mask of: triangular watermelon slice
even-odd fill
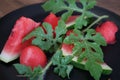
[[[74,47],[75,46],[71,44],[67,44],[63,43],[61,49],[63,53],[63,57],[64,56],[72,55],[72,51]],[[86,62],[87,61],[77,62],[78,57],[77,56],[73,58],[71,63],[77,68],[81,69],[86,70],[85,66]],[[108,75],[109,74],[112,72],[112,68],[105,63],[100,63],[101,66],[103,70],[102,74]]]
[[[40,25],[40,23],[38,23],[29,18],[24,17],[20,17],[16,22],[13,28],[11,33],[10,34],[8,39],[4,46],[4,47],[0,55],[0,60],[6,63],[7,63],[16,59],[20,54],[22,48],[30,44],[31,42],[31,40],[25,41],[25,46],[22,42],[22,39],[29,33],[34,29]]]

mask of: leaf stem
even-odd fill
[[[104,15],[97,18],[99,19],[96,20],[85,29],[82,31],[85,32],[90,28],[101,20],[105,18],[108,18],[110,16]]]
[[[66,7],[61,7],[61,8],[66,10],[70,10],[82,13],[84,12],[84,10],[80,8],[76,8]],[[87,11],[91,13],[92,13],[94,17],[98,18],[99,16],[94,13],[90,11]]]
[[[43,73],[47,71],[52,64],[52,60],[50,60],[50,61],[47,65],[43,70],[42,73],[43,71]]]
[[[38,79],[39,80],[43,79],[41,80],[43,80],[44,76],[46,73],[46,72],[52,64],[52,60],[50,60],[50,61],[42,71],[42,76],[39,77],[43,77]],[[41,73],[41,72],[40,71],[40,73]]]

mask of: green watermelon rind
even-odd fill
[[[17,54],[8,54],[8,52],[2,51],[0,56],[0,60],[6,63],[8,63],[18,58],[19,56],[18,52]]]
[[[101,66],[103,70],[102,74],[107,75],[111,74],[112,72],[112,68],[105,63],[103,64],[101,64]],[[70,63],[74,65],[74,67],[81,69],[86,70],[85,67],[85,61],[81,62],[78,62],[73,60],[73,61]]]
[[[86,70],[87,70],[85,67],[86,62],[85,61],[79,62],[77,62],[77,57],[74,57],[72,60],[71,64],[75,67],[79,69]],[[111,74],[113,70],[112,69],[110,66],[105,63],[101,63],[103,64],[100,64],[103,70],[102,74],[107,75]],[[65,54],[63,50],[63,56],[65,56],[70,55],[68,54],[65,52]]]

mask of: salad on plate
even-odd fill
[[[0,55],[0,60],[6,63],[8,63],[19,58],[19,63],[17,63],[13,64],[13,65],[20,75],[24,77],[28,77],[31,80],[44,80],[44,75],[45,77],[47,70],[51,67],[49,66],[53,66],[53,70],[55,74],[62,78],[66,78],[70,79],[70,74],[73,69],[76,68],[88,71],[90,75],[95,79],[93,80],[100,80],[101,75],[109,75],[112,73],[112,69],[104,60],[104,54],[102,50],[102,46],[107,46],[107,44],[114,44],[116,41],[116,36],[115,36],[118,29],[117,25],[112,21],[106,19],[110,16],[104,15],[100,16],[90,11],[95,6],[97,1],[95,0],[47,0],[42,6],[45,11],[49,11],[50,12],[48,16],[42,21],[44,22],[36,22],[33,20],[24,16],[21,16],[16,22],[8,38]],[[62,10],[62,12],[61,16],[57,16],[56,14],[60,12],[61,12]],[[81,4],[80,8],[76,3],[76,1]],[[75,11],[79,15],[74,15]]]

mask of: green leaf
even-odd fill
[[[96,80],[98,80],[100,77],[102,73],[100,65],[99,66],[98,62],[104,62],[103,59],[103,54],[102,50],[100,46],[103,45],[105,45],[105,42],[102,36],[96,33],[95,30],[91,29],[88,29],[87,32],[83,33],[80,31],[75,29],[73,32],[74,33],[69,35],[71,36],[67,36],[64,41],[65,42],[70,44],[74,44],[73,52],[74,56],[77,56],[78,58],[77,62],[81,62],[85,60],[87,60],[87,64],[85,65],[87,69]],[[96,74],[92,73],[96,70],[97,70]],[[101,41],[98,41],[99,37]],[[92,68],[97,68],[95,69],[90,69]],[[91,65],[95,65],[96,66],[91,66]],[[76,35],[73,35],[74,34]]]
[[[86,8],[86,9],[90,9],[94,7],[96,4],[96,0],[91,0],[93,1],[89,0],[88,4]]]
[[[68,18],[72,15],[73,11],[70,10],[70,11],[64,13],[61,17],[61,18],[63,21],[67,21]]]
[[[19,74],[25,74],[28,70],[29,69],[25,66],[18,63],[14,64],[15,69],[17,70]]]
[[[65,1],[68,3],[68,8],[67,6],[68,10],[70,10],[74,11],[76,8],[76,10],[79,9],[80,11],[80,9],[76,4],[76,0],[69,0]]]
[[[44,4],[41,6],[45,9],[43,10],[49,11],[53,11],[51,12],[56,13],[65,9],[63,7],[67,5],[64,3],[64,0],[50,0],[48,1]],[[62,5],[62,6],[61,7],[61,5]]]
[[[66,71],[66,66],[61,66],[63,67],[59,67],[59,74],[58,72],[59,76],[61,76],[63,78],[65,78],[67,76]]]
[[[86,63],[85,67],[90,73],[92,77],[94,77],[95,80],[99,80],[101,76],[102,70],[102,66],[101,68],[100,64],[96,63],[93,61],[88,60]]]
[[[82,32],[80,30],[76,29],[75,30],[74,28],[73,33],[69,34],[71,35],[66,37],[65,36],[64,43],[70,44],[74,44],[78,41],[81,41],[79,40],[83,38]]]
[[[64,64],[69,64],[72,60],[73,56],[69,55],[61,59],[61,63]]]
[[[96,5],[96,0],[80,0],[80,1],[85,9],[88,10],[92,8]]]
[[[37,33],[41,32],[43,35],[44,32],[42,28],[43,27],[39,27],[37,28],[30,33],[26,36],[23,38],[23,42],[32,38],[33,37],[37,36],[41,36],[42,35]]]
[[[32,44],[39,46],[41,49],[43,49],[43,50],[49,50],[49,48],[53,45],[52,40],[53,39],[53,31],[51,25],[47,23],[43,23],[43,25],[47,33],[44,32],[42,28],[38,28],[39,31],[37,32],[38,35],[35,36],[32,36],[32,37],[35,37],[32,42]],[[33,31],[33,33],[35,32]],[[36,32],[36,31],[35,31]],[[40,35],[39,34],[40,34]],[[29,35],[28,36],[29,36]]]
[[[45,3],[43,3],[45,4],[41,6],[43,7],[45,11],[49,11],[53,9],[55,2],[56,4],[55,0],[49,0]]]
[[[69,77],[71,70],[72,72],[73,66],[74,65],[68,65],[66,72],[69,79],[71,77]]]
[[[86,54],[86,51],[82,52],[81,52],[80,56],[79,56],[77,61],[80,62],[82,62],[85,58],[86,60],[86,56],[89,54]]]
[[[89,40],[92,40],[96,42],[96,43],[100,45],[105,46],[107,45],[105,40],[102,36],[101,34],[97,33],[96,32],[94,29],[89,29],[88,28],[87,33],[85,37]]]
[[[41,77],[41,80],[42,80],[44,76],[42,74],[44,73],[42,68],[39,66],[34,68],[33,70],[29,67],[25,66],[21,64],[14,64],[15,69],[17,70],[19,74],[24,75],[24,76],[29,78],[31,80],[38,80],[39,77]]]
[[[30,77],[30,80],[36,80],[40,77],[43,78],[43,76],[40,76],[43,74],[42,69],[39,65],[38,67],[36,67],[34,68],[32,74],[28,77]]]
[[[55,65],[54,72],[56,73],[63,78],[65,78],[67,76],[69,79],[69,75],[71,71],[73,68],[72,64],[71,66],[70,63],[71,62],[73,57],[71,56],[64,56],[63,57],[62,52],[63,51],[59,50],[53,55],[52,60],[54,67]]]
[[[57,51],[52,58],[53,65],[58,65],[60,62],[62,55],[62,51],[61,50],[57,50]]]
[[[91,21],[93,18],[92,17],[94,16],[91,12],[87,11],[85,13],[85,17],[84,18],[88,21],[88,25],[89,24],[93,23],[88,20],[89,18]],[[92,19],[91,19],[91,18],[92,18]]]
[[[65,34],[66,34],[67,31],[65,22],[61,20],[58,22],[58,25],[55,30],[56,35],[55,40],[59,41],[60,43],[61,41],[58,40],[62,40],[60,39],[64,37],[60,37]]]
[[[84,8],[85,5],[86,6],[88,0],[80,0],[80,1]]]
[[[87,26],[88,22],[86,18],[85,20],[85,15],[84,14],[82,15],[76,19],[76,21],[75,28],[82,29],[84,27],[82,26]]]
[[[70,4],[68,5],[74,5],[76,2],[76,0],[68,0],[66,1]]]

